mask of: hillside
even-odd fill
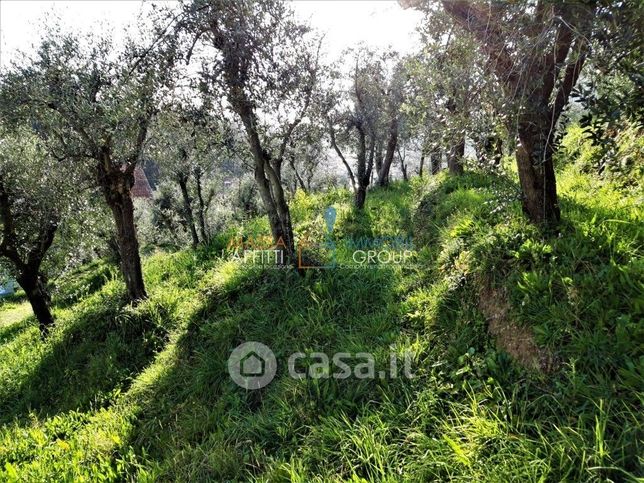
[[[324,209],[337,208],[333,239],[412,236],[416,253],[410,263],[363,268],[310,269],[300,276],[293,270],[254,269],[219,255],[231,238],[256,236],[268,232],[267,219],[259,218],[221,236],[207,248],[155,254],[143,260],[149,298],[135,308],[125,304],[124,285],[113,266],[98,261],[58,282],[54,303],[57,323],[43,343],[36,323],[20,296],[0,305],[0,479],[7,481],[423,481],[457,479],[472,481],[546,481],[634,480],[641,475],[643,367],[642,323],[644,277],[641,193],[620,191],[608,181],[601,182],[568,165],[559,176],[563,220],[556,232],[543,233],[523,219],[515,176],[468,173],[460,177],[441,175],[370,191],[364,213],[356,215],[348,192],[341,190],[312,195],[298,194],[291,203],[296,234],[319,242],[325,237]],[[410,355],[413,378],[353,379],[292,379],[285,364],[293,352],[368,352],[374,355],[377,370],[388,368],[390,352]],[[271,348],[278,360],[277,377],[263,389],[247,391],[235,385],[227,373],[230,352],[244,341],[260,341]],[[337,250],[339,265],[351,255]]]

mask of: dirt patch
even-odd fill
[[[554,358],[550,352],[538,347],[534,340],[534,336],[531,330],[518,324],[509,317],[510,308],[507,296],[503,290],[494,288],[485,284],[479,292],[479,308],[486,318],[488,323],[488,331],[494,338],[498,347],[506,352],[515,359],[518,363],[527,368],[548,372],[554,370]]]

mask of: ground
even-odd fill
[[[149,299],[135,308],[124,304],[124,287],[113,267],[98,261],[58,284],[55,313],[58,324],[43,342],[23,300],[1,306],[0,318],[0,478],[11,481],[390,481],[472,480],[479,481],[546,481],[633,480],[642,475],[642,335],[643,283],[641,198],[585,175],[570,165],[559,175],[563,222],[549,232],[527,225],[521,212],[515,176],[469,173],[457,179],[444,175],[371,191],[363,214],[352,211],[350,194],[341,190],[315,195],[298,194],[291,204],[297,235],[323,241],[326,229],[323,214],[328,205],[338,210],[334,239],[412,235],[416,253],[411,263],[368,269],[312,269],[300,276],[293,271],[245,269],[236,262],[219,258],[230,237],[266,234],[268,224],[261,217],[224,234],[208,248],[155,254],[144,260]],[[298,351],[373,353],[377,370],[388,368],[390,353],[411,354],[413,378],[355,379],[292,379],[285,368],[288,355]],[[278,360],[277,377],[265,388],[249,392],[235,385],[227,374],[227,358],[239,343],[255,340],[270,346]],[[340,262],[350,255],[339,249]]]

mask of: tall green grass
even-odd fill
[[[151,298],[134,308],[124,304],[124,287],[113,269],[97,262],[62,285],[55,299],[57,323],[49,339],[41,341],[35,321],[27,319],[0,328],[0,479],[11,481],[443,481],[545,481],[634,480],[642,475],[642,288],[642,200],[583,174],[572,163],[560,175],[563,221],[558,231],[545,233],[524,223],[514,179],[472,172],[456,179],[444,175],[371,191],[363,214],[352,211],[350,194],[340,191],[316,195],[298,194],[292,203],[297,235],[321,240],[326,236],[322,214],[330,204],[339,211],[333,238],[413,234],[417,252],[412,264],[371,269],[308,269],[303,277],[292,271],[252,269],[219,257],[227,236],[266,234],[265,219],[252,220],[201,250],[153,254],[143,264]],[[387,368],[391,350],[412,355],[413,379],[290,379],[285,361],[291,352],[371,352],[378,370]],[[509,319],[532,332],[537,345],[552,356],[547,373],[517,364],[491,337],[480,304],[482,286],[504,293]],[[234,347],[251,339],[269,345],[278,358],[277,377],[262,390],[246,391],[235,385],[227,374],[227,358]]]

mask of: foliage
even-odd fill
[[[644,177],[644,139],[641,124],[624,122],[623,128],[616,132],[609,143],[601,144],[596,144],[589,129],[576,125],[571,126],[561,140],[557,158],[560,163],[574,162],[583,172],[594,173],[622,187],[636,190],[641,188]]]
[[[105,266],[92,266],[80,275],[86,295],[68,309],[55,299],[58,322],[51,340],[42,342],[29,320],[0,327],[3,424],[0,434],[0,457],[4,479],[181,480],[401,481],[406,480],[622,480],[640,477],[642,379],[641,326],[643,283],[641,213],[636,196],[620,194],[608,180],[601,185],[571,162],[560,173],[564,220],[556,237],[523,223],[516,181],[506,176],[470,173],[456,179],[445,175],[373,191],[362,213],[351,210],[351,193],[340,191],[311,195],[299,192],[292,202],[296,232],[324,233],[322,213],[331,204],[338,210],[335,237],[413,233],[418,254],[414,265],[366,270],[314,270],[301,277],[289,270],[252,270],[220,258],[216,247],[150,256],[143,264],[151,298],[134,308],[124,305],[122,284],[117,280],[94,284]],[[298,350],[372,352],[378,368],[387,368],[390,347],[413,354],[413,379],[355,380],[293,380],[284,366],[287,355]],[[538,346],[551,356],[545,373],[515,363],[490,334],[480,302],[482,288],[502,294],[512,322],[530,329]],[[246,392],[229,381],[225,364],[231,349],[245,340],[261,340],[272,348],[281,364],[276,379],[263,390]],[[267,233],[268,225],[261,219],[238,228],[244,233]]]
[[[155,7],[155,24],[117,52],[109,38],[81,37],[50,28],[33,58],[24,57],[0,75],[0,252],[46,253],[43,265],[29,267],[53,312],[50,332],[42,338],[31,310],[33,290],[0,300],[0,481],[620,481],[641,479],[644,432],[640,414],[644,400],[642,179],[644,172],[640,90],[641,33],[635,25],[642,13],[635,2],[584,4],[541,2],[421,2],[427,14],[421,52],[409,57],[357,45],[339,65],[320,66],[320,40],[281,0],[186,0],[173,8]],[[289,354],[300,351],[371,353],[376,365],[376,379],[291,378],[286,367]],[[250,339],[268,344],[278,358],[277,377],[257,391],[242,390],[227,375],[230,351]],[[392,245],[394,238],[412,239],[413,253],[404,263],[356,265],[354,243]],[[262,267],[231,256],[231,246],[275,241],[283,238],[290,266]],[[153,172],[154,199],[132,200],[133,170],[143,163]],[[574,123],[558,119],[585,63]],[[391,354],[408,358],[413,378],[387,376]],[[430,157],[432,175],[408,178],[407,166],[418,155]],[[331,148],[347,168],[353,191],[337,187]],[[563,217],[555,226],[525,225],[522,208],[536,218],[558,218],[561,205]],[[502,159],[502,146],[513,146],[518,132],[520,160]],[[466,137],[476,145],[478,160],[462,162]],[[397,155],[405,181],[389,181],[389,169]],[[459,177],[436,173],[444,154]],[[299,259],[298,247],[313,267],[292,267]],[[105,246],[118,255],[108,259]]]
[[[5,260],[15,277],[21,273],[23,264],[28,264],[34,253],[38,251],[49,228],[53,224],[52,238],[59,225],[71,223],[72,214],[87,207],[76,196],[79,179],[72,170],[66,169],[47,153],[37,138],[26,129],[18,128],[12,132],[5,129],[0,135],[0,187],[7,198],[1,201],[3,209],[9,210],[0,219],[2,234],[0,238],[0,256],[6,257]],[[63,267],[54,265],[50,275]],[[51,258],[52,252],[47,250],[43,255]],[[10,256],[12,250],[16,252],[16,257]],[[40,261],[37,268],[40,269]]]

